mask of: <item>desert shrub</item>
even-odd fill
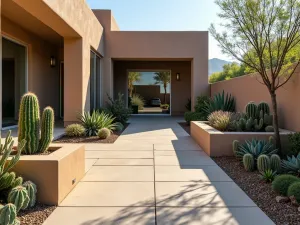
[[[106,139],[111,135],[111,131],[109,129],[105,128],[101,128],[98,132],[98,134],[97,134],[100,139]]]
[[[191,121],[205,121],[206,119],[201,113],[195,112],[185,112],[184,117],[185,120],[189,125]]]
[[[296,132],[298,133],[293,133],[289,134],[288,138],[289,142],[289,146],[284,152],[285,155],[289,156],[298,155],[296,154],[300,153],[300,132]]]
[[[116,130],[120,130],[123,125],[122,124],[118,122],[114,122],[115,118],[111,115],[107,113],[103,112],[93,111],[92,114],[89,112],[83,112],[85,113],[79,115],[79,120],[81,121],[82,125],[85,129],[85,135],[88,136],[97,136],[98,132],[101,128],[106,128],[112,131]]]
[[[226,112],[219,110],[221,111],[216,111],[212,113],[208,116],[208,120],[210,125],[211,126],[218,130],[223,131],[224,131],[228,130],[229,124],[230,126],[231,118],[232,113],[230,112]]]
[[[165,109],[169,109],[169,104],[162,104],[161,103],[160,108]]]
[[[201,113],[203,117],[203,119],[204,117],[206,121],[208,116],[209,115],[206,110],[207,104],[209,104],[210,100],[211,99],[207,96],[203,95],[197,97],[194,109],[195,109],[195,112]]]
[[[291,175],[283,174],[285,175],[280,175],[276,177],[272,183],[272,189],[278,193],[284,196],[287,196],[288,192],[288,189],[290,185],[296,182],[298,182],[300,181],[298,177]]]
[[[185,106],[186,110],[191,111],[191,98],[189,98],[186,105]]]
[[[261,173],[260,178],[261,176],[261,179],[269,183],[270,182],[272,182],[275,178],[277,174],[276,171],[271,171],[273,170],[270,169],[266,170],[262,172],[259,173]]]
[[[287,160],[282,160],[282,166],[283,170],[289,173],[294,173],[292,174],[300,175],[300,153],[295,157],[296,156],[289,157],[291,156],[287,156]]]
[[[68,125],[65,129],[65,132],[66,136],[72,137],[76,137],[83,136],[85,133],[85,129],[82,125],[78,124],[70,124],[72,125]]]
[[[119,92],[118,97],[116,100],[113,100],[109,95],[108,98],[109,100],[108,105],[106,109],[104,109],[104,111],[111,114],[115,119],[114,123],[115,122],[119,122],[123,124],[124,125],[126,124],[132,112],[131,108],[128,108],[126,105],[124,100],[123,99],[123,94],[120,94]]]
[[[231,95],[226,94],[226,96],[224,90],[221,95],[221,93],[219,93],[217,94],[212,97],[208,103],[205,103],[205,106],[204,111],[209,115],[213,112],[221,110],[223,111],[230,112],[234,112],[235,110],[235,98],[230,94]]]
[[[143,97],[138,94],[133,94],[131,100],[131,105],[137,105],[139,110],[143,110],[144,108],[144,101]]]
[[[297,203],[299,203],[300,205],[300,182],[296,182],[292,184],[291,184],[288,189],[288,192],[287,193],[289,197],[294,196],[297,201]]]

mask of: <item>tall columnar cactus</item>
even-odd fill
[[[14,188],[18,186],[22,185],[23,182],[23,178],[21,177],[19,177],[15,179],[12,184],[11,187]]]
[[[17,218],[17,213],[16,206],[14,204],[8,203],[0,209],[0,224],[3,225],[15,225],[20,224],[17,222],[19,222]]]
[[[246,114],[247,114],[249,118],[256,118],[258,114],[258,109],[257,105],[253,102],[249,102],[246,106]]]
[[[246,119],[242,118],[240,120],[236,122],[237,131],[242,131],[246,130],[246,121],[247,123]]]
[[[255,124],[255,122],[253,118],[254,117],[250,117],[246,122],[246,131],[252,131],[253,128]]]
[[[39,106],[38,99],[36,95],[32,93],[27,93],[22,97],[20,106],[19,119],[19,133],[18,137],[20,141],[24,139],[27,141],[23,152],[25,154],[33,154],[46,151],[53,137],[54,117],[54,113],[52,108],[48,107],[43,111],[42,119],[41,132],[41,140],[40,137],[40,111]]]
[[[255,122],[254,129],[255,127],[255,131],[259,131],[263,129],[264,125],[264,123],[263,119],[258,119],[260,120],[256,119],[255,118],[254,124]]]
[[[246,171],[253,171],[254,169],[255,164],[254,162],[254,158],[252,154],[247,153],[247,155],[246,153],[243,157],[243,164]]]
[[[233,152],[235,156],[237,156],[237,152],[239,147],[239,141],[238,140],[234,140],[232,144],[233,146]]]
[[[263,111],[263,115],[267,114],[268,116],[270,114],[270,110],[269,106],[266,102],[262,102],[258,104],[258,112],[259,112]]]
[[[29,181],[26,181],[23,185],[23,187],[25,187],[27,191],[28,195],[30,199],[29,204],[29,205],[27,206],[32,207],[35,205],[36,201],[36,196],[37,190],[36,186],[33,182]]]
[[[8,199],[7,199],[9,203],[13,203],[16,206],[17,212],[22,209],[26,209],[27,208],[30,201],[30,199],[28,195],[28,193],[25,187],[21,186],[18,186],[14,188],[9,192]]]
[[[257,167],[260,172],[264,172],[269,169],[270,169],[270,158],[266,155],[263,154],[259,156],[257,160]]]
[[[273,154],[272,156],[271,154],[270,161],[270,166],[273,171],[280,172],[281,170],[281,159],[279,155],[275,154]]]

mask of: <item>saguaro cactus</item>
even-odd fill
[[[40,136],[40,111],[39,106],[38,99],[36,95],[32,93],[27,93],[22,97],[20,106],[19,121],[19,133],[18,137],[20,141],[21,140],[26,139],[26,144],[23,153],[26,154],[33,154],[46,151],[53,138],[54,120],[54,110],[50,107],[46,107],[43,112],[42,118],[41,133],[41,139]]]

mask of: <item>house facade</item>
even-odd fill
[[[78,112],[86,111],[105,106],[107,96],[116,97],[118,93],[123,93],[126,100],[128,96],[128,89],[127,78],[129,70],[171,70],[171,115],[182,115],[185,110],[185,105],[190,97],[192,101],[192,108],[197,96],[209,93],[208,76],[208,31],[175,31],[171,32],[159,31],[121,31],[110,10],[91,10],[84,0],[0,0],[1,4],[1,74],[0,117],[1,127],[13,125],[15,120],[17,120],[20,97],[27,91],[33,92],[38,96],[41,108],[49,105],[53,107],[56,113],[56,117],[63,119],[65,125],[76,121]],[[180,80],[176,80],[176,74],[180,74]]]

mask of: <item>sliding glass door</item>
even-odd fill
[[[102,92],[101,94],[102,89],[101,70],[101,59],[99,55],[98,55],[93,51],[91,51],[90,64],[90,81],[89,79],[90,85],[89,83],[90,89],[90,110],[92,111],[101,107],[102,107]]]

